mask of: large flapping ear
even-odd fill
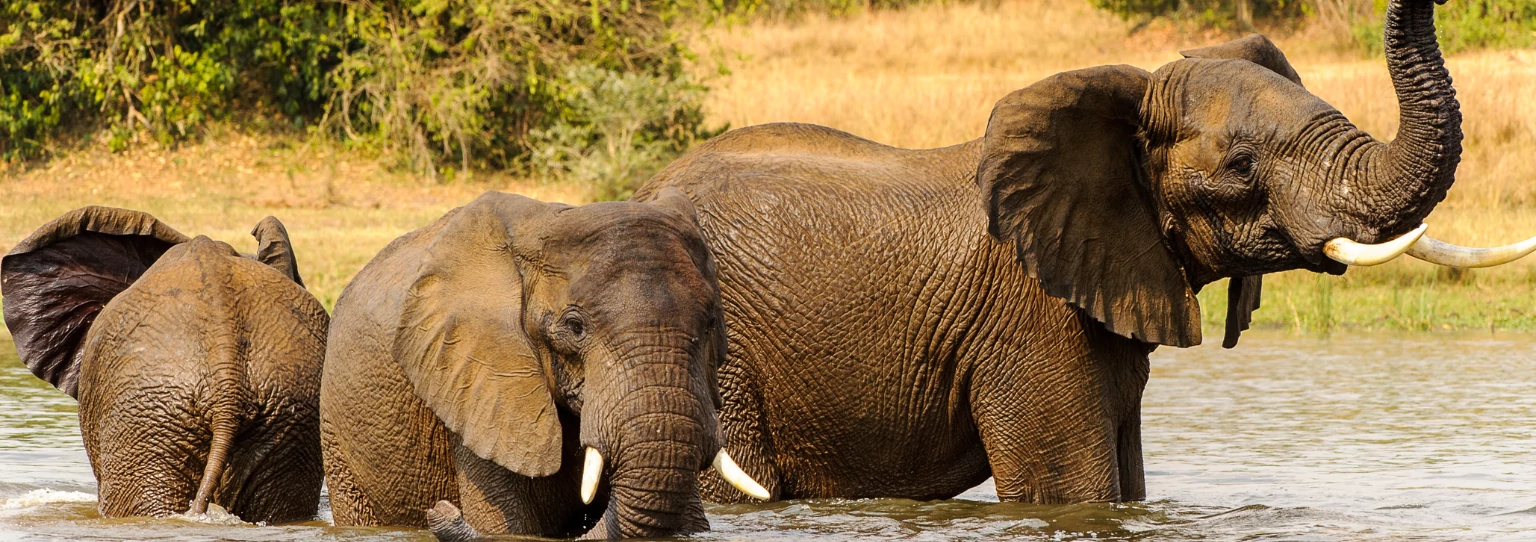
[[[519,224],[553,212],[554,206],[516,195],[490,192],[441,220],[449,221],[427,241],[416,276],[410,278],[393,349],[394,356],[416,393],[447,427],[459,435],[464,446],[479,456],[527,477],[551,476],[560,468],[562,433],[548,378],[521,325],[522,281],[512,249],[511,231]]]
[[[1301,79],[1279,48],[1265,36],[1256,33],[1223,44],[1181,51],[1181,55],[1187,58],[1242,59],[1266,68],[1290,80],[1298,85],[1302,85]]]
[[[1199,344],[1201,337],[1199,305],[1179,263],[1163,239],[1146,176],[1138,134],[1141,103],[1151,75],[1131,66],[1103,66],[1058,74],[1004,97],[994,108],[985,134],[983,155],[977,174],[992,236],[1012,244],[1028,275],[1039,280],[1046,292],[1079,307],[1115,333],[1148,342],[1181,347]]]
[[[295,258],[286,228],[279,220],[272,216],[268,216],[260,221],[251,231],[251,235],[258,240],[258,248],[255,259],[276,269],[303,288],[304,284],[298,270]]]
[[[0,261],[0,292],[3,296],[5,322],[13,336],[20,358],[33,373],[71,396],[76,396],[83,341],[100,310],[115,296],[126,289],[171,247],[189,239],[147,213],[106,207],[86,207],[64,214],[32,233]]]
[[[1260,307],[1262,284],[1262,274],[1252,276],[1232,277],[1229,284],[1228,305],[1223,343],[1224,348],[1232,348],[1236,346],[1241,332],[1248,329],[1250,325],[1252,312]]]

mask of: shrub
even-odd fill
[[[562,87],[555,90],[559,104],[560,118],[548,127],[531,131],[532,164],[539,172],[567,176],[591,186],[595,196],[601,199],[627,199],[639,185],[667,161],[686,150],[696,140],[711,137],[725,130],[706,131],[700,129],[703,114],[700,103],[705,88],[686,79],[614,71],[587,64],[568,67],[559,79]]]
[[[530,0],[452,0],[387,3],[349,15],[348,32],[357,41],[331,76],[336,98],[331,107],[338,129],[352,137],[375,142],[416,169],[432,171],[451,159],[462,169],[485,167],[579,174],[598,166],[577,166],[572,160],[601,156],[606,160],[663,160],[671,157],[660,149],[679,150],[701,134],[702,115],[697,114],[703,89],[684,72],[682,63],[688,53],[672,24],[680,11],[671,1],[609,0],[542,2]],[[622,109],[592,102],[611,99],[625,101]],[[620,143],[639,146],[620,150],[607,148]],[[608,122],[591,115],[618,115]],[[606,133],[634,129],[636,133]],[[606,145],[600,152],[589,145]]]
[[[1437,32],[1441,48],[1448,53],[1485,48],[1523,48],[1536,46],[1536,0],[1456,0],[1436,7]],[[1384,17],[1387,6],[1386,0],[1374,0],[1374,16],[1359,19],[1353,29],[1354,39],[1362,47],[1377,55],[1383,49]]]
[[[70,126],[109,134],[108,146],[120,151],[142,133],[168,146],[195,135],[204,124],[242,110],[238,125],[262,125],[265,118],[372,146],[420,171],[489,168],[573,175],[594,182],[602,176],[607,196],[621,196],[636,178],[707,134],[700,109],[704,88],[682,69],[689,53],[674,26],[684,7],[675,0],[378,0],[371,2],[268,0],[8,0],[0,10],[0,158],[7,162],[45,155],[51,139]]]
[[[111,129],[113,149],[124,147],[127,135],[138,128],[168,144],[184,138],[202,124],[240,106],[271,108],[297,118],[321,112],[324,76],[341,44],[338,4],[288,4],[278,0],[238,0],[225,2],[116,0],[108,2],[53,0],[10,0],[0,21],[0,85],[4,90],[0,113],[7,137],[0,147],[7,161],[42,153],[47,139],[64,125],[64,119]]]
[[[1225,28],[1234,25],[1249,26],[1254,19],[1292,19],[1301,17],[1309,11],[1301,0],[1090,0],[1095,7],[1107,10],[1126,19],[1144,19],[1156,17],[1171,17],[1192,20],[1208,27]]]

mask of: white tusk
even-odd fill
[[[722,448],[714,459],[712,466],[726,481],[745,494],[754,498],[765,501],[770,499],[770,493],[747,474],[731,459],[726,450]]]
[[[1447,243],[1425,236],[1413,245],[1406,254],[1431,263],[1445,266],[1463,268],[1479,268],[1505,264],[1523,257],[1536,251],[1536,237],[1517,243],[1493,248],[1468,248]]]
[[[587,446],[580,489],[580,495],[584,504],[590,504],[594,498],[602,475],[604,459],[599,451]]]
[[[1427,225],[1421,224],[1419,227],[1397,238],[1378,244],[1362,244],[1342,237],[1331,240],[1325,244],[1324,251],[1328,257],[1338,262],[1353,266],[1372,266],[1382,264],[1395,258],[1407,251],[1417,242],[1427,229]]]

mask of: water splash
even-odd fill
[[[61,491],[44,488],[34,490],[17,497],[0,500],[0,510],[14,510],[55,503],[92,503],[97,501],[96,495],[74,491]]]
[[[193,514],[189,511],[171,517],[177,519],[199,523],[217,525],[247,525],[247,523],[237,516],[229,512],[221,506],[215,503],[209,502],[205,513],[199,514]]]

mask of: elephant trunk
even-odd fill
[[[1389,145],[1370,147],[1366,170],[1371,172],[1363,199],[1371,208],[1353,207],[1364,228],[1356,239],[1374,238],[1377,242],[1404,234],[1416,228],[1444,197],[1453,183],[1462,148],[1461,115],[1452,82],[1438,47],[1434,25],[1434,2],[1430,0],[1394,0],[1388,9],[1385,33],[1385,46],[1390,74],[1400,106],[1400,125],[1398,137]]]
[[[718,449],[716,424],[698,374],[692,374],[694,354],[687,341],[681,339],[675,344],[647,344],[624,349],[637,355],[621,356],[619,365],[626,374],[621,385],[625,388],[604,423],[605,444],[612,453],[608,470],[609,502],[601,520],[588,534],[587,538],[621,538],[665,536],[707,530],[697,486],[698,473]]]

